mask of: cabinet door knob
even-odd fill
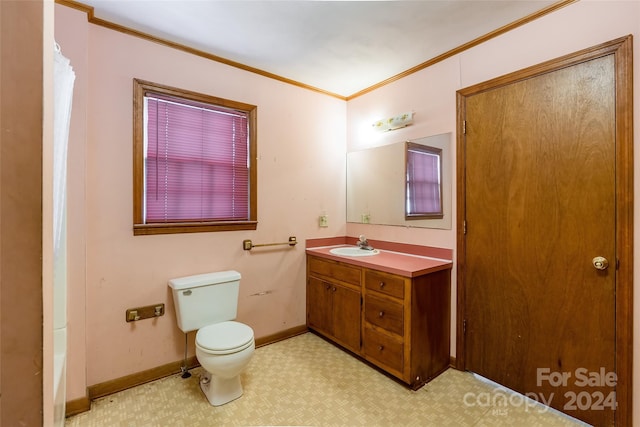
[[[384,347],[383,345],[379,345],[378,347],[379,351],[383,351]]]
[[[332,290],[334,291],[332,292],[335,292],[337,291],[337,288],[335,287],[334,286]]]
[[[381,289],[385,286],[385,282],[380,282],[379,285],[380,289]]]
[[[380,311],[379,313],[379,317],[382,318],[384,315],[384,311]]]

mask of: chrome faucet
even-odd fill
[[[375,249],[371,246],[369,244],[365,236],[360,234],[359,239],[356,244],[360,249],[367,250],[372,250]]]

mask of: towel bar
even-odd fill
[[[298,243],[295,236],[290,236],[288,242],[277,243],[257,244],[253,244],[251,240],[249,239],[243,240],[243,249],[246,250],[251,250],[252,248],[259,247],[274,246],[287,245],[291,247],[295,246]]]

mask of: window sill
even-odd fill
[[[240,221],[238,222],[204,222],[182,223],[142,224],[133,224],[133,232],[134,236],[141,235],[170,234],[209,232],[228,231],[251,230],[256,230],[257,226],[257,221]]]
[[[409,221],[411,220],[415,220],[436,219],[443,219],[444,215],[441,213],[439,214],[423,214],[409,215],[405,215],[405,220]]]

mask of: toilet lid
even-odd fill
[[[249,326],[242,323],[231,321],[226,321],[206,326],[198,330],[196,337],[196,341],[197,345],[206,350],[214,352],[234,350],[238,348],[245,347],[253,341],[254,335],[253,331]]]

